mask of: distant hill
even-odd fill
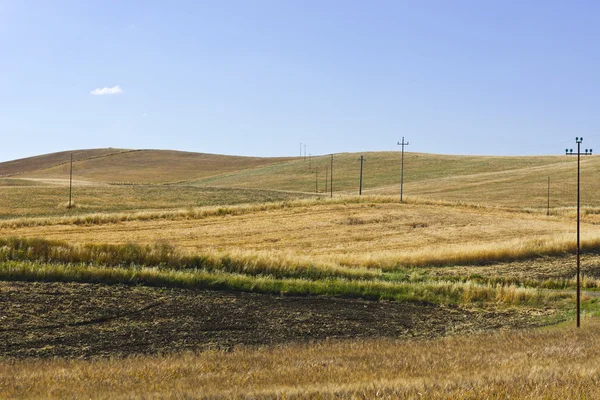
[[[70,155],[73,154],[73,160],[78,161],[97,157],[101,157],[129,150],[108,148],[106,149],[96,149],[80,150],[66,151],[24,158],[0,163],[0,176],[11,176],[30,172],[37,171],[67,163],[70,161]]]
[[[133,150],[111,149],[97,149],[91,150],[73,151],[74,161],[74,179],[96,182],[115,183],[165,183],[183,180],[196,179],[231,172],[237,172],[262,166],[289,161],[294,158],[269,158],[230,156],[167,150]],[[0,175],[44,179],[68,179],[69,169],[70,151],[0,163]]]
[[[547,204],[547,178],[551,176],[551,206],[572,205],[576,179],[576,158],[561,156],[461,156],[418,153],[405,153],[404,194],[409,196],[474,203],[541,208]],[[315,192],[317,184],[319,192],[325,192],[325,181],[331,182],[331,156],[321,156],[308,159],[299,159],[275,165],[271,165],[199,179],[191,183],[202,186],[273,189]],[[363,194],[399,195],[400,188],[401,154],[397,152],[366,152],[362,153],[344,153],[334,155],[334,189],[335,193],[358,194],[360,166],[359,157],[364,154],[365,160],[363,171]],[[588,185],[582,193],[582,199],[590,204],[600,204],[600,194],[593,186],[593,181],[600,173],[600,158],[588,157],[582,160],[582,178]]]
[[[95,149],[74,151],[74,178],[81,183],[126,183],[175,184],[196,187],[258,189],[310,193],[325,193],[331,188],[331,156],[266,158],[231,156],[162,150]],[[572,207],[576,198],[576,158],[563,156],[535,156],[507,157],[441,155],[409,152],[405,154],[404,195],[423,198],[517,207],[543,208],[547,206],[548,194],[548,176],[551,180],[550,191],[551,207]],[[363,194],[399,195],[401,159],[400,152],[335,153],[333,160],[334,194],[358,194],[360,165],[359,157],[364,154]],[[44,180],[48,183],[68,179],[70,152],[63,152],[0,163],[0,175],[10,178],[23,178],[22,182],[5,182],[4,186],[27,184],[27,179]],[[596,177],[600,176],[600,156],[582,157],[582,204],[600,206],[600,191],[596,190]]]

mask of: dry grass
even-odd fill
[[[210,154],[163,150],[138,150],[118,152],[104,157],[94,157],[80,160],[74,163],[74,175],[77,179],[98,182],[141,183],[160,183],[218,175],[229,172],[246,170],[261,166],[285,162],[294,159],[291,157],[269,158],[230,156]],[[49,179],[69,179],[69,164],[60,164],[35,171],[30,170],[21,176]]]
[[[360,266],[387,270],[405,266],[418,266],[471,264],[525,259],[546,255],[561,255],[573,252],[575,247],[573,223],[561,217],[550,217],[474,207],[425,204],[399,204],[391,202],[390,198],[337,199],[332,202],[315,200],[154,213],[102,215],[60,219],[6,221],[0,231],[4,236],[38,237],[68,241],[75,244],[94,243],[123,244],[127,243],[152,244],[158,241],[175,244],[178,248],[193,254],[226,254],[247,257],[253,254],[271,258],[277,264],[283,259],[297,258],[319,265]],[[600,227],[593,225],[583,225],[584,251],[596,251],[600,246]],[[56,221],[65,225],[51,225]]]
[[[575,157],[555,156],[511,157],[455,156],[415,153],[407,153],[405,163],[405,195],[423,198],[510,207],[521,209],[527,208],[539,212],[545,212],[547,201],[547,178],[551,177],[551,207],[570,207],[575,203],[576,161]],[[238,172],[196,180],[195,184],[225,187],[252,187],[313,192],[315,188],[315,174],[309,172],[309,163],[301,159],[277,165],[261,167],[250,171]],[[371,152],[364,155],[368,161],[365,165],[363,192],[369,194],[399,195],[399,174],[400,156],[398,152]],[[334,191],[339,194],[358,194],[359,153],[345,153],[334,155]],[[593,190],[592,178],[600,173],[600,157],[589,157],[582,160],[582,203],[591,206],[600,203],[600,192]],[[320,191],[325,191],[325,168],[329,166],[330,156],[313,157],[312,168],[319,167]]]
[[[8,183],[0,188],[0,218],[11,221],[16,224],[35,224],[62,223],[66,221],[83,220],[93,221],[113,218],[115,214],[128,215],[128,220],[147,212],[164,213],[168,214],[175,211],[188,211],[199,207],[214,206],[223,206],[248,203],[259,203],[283,201],[309,197],[305,194],[262,190],[218,188],[203,188],[184,186],[132,185],[119,186],[107,185],[92,185],[76,182],[73,189],[73,200],[76,205],[75,209],[67,210],[69,186],[49,184],[45,181],[28,181],[24,179],[4,179]],[[58,217],[50,220],[44,219],[49,216]]]
[[[405,173],[406,183],[453,176],[462,176],[477,173],[524,169],[541,166],[546,166],[569,161],[559,157],[496,157],[474,156],[456,156],[416,153],[405,153]],[[330,156],[313,156],[311,161],[299,159],[275,166],[266,166],[250,171],[239,172],[197,180],[197,184],[213,186],[274,188],[288,190],[315,191],[315,169],[319,171],[319,186],[323,192],[325,188],[325,169],[330,166]],[[343,153],[334,155],[334,191],[358,194],[359,172],[359,156],[364,154],[366,160],[363,173],[363,189],[369,191],[382,187],[399,184],[400,152],[367,152],[365,153]],[[398,186],[393,193],[400,191]]]
[[[370,340],[352,341],[332,341],[316,344],[296,344],[272,348],[238,348],[232,352],[210,351],[198,354],[187,353],[164,356],[143,356],[124,359],[84,360],[0,360],[0,397],[9,398],[197,398],[314,398],[318,399],[425,398],[461,399],[498,398],[543,399],[592,399],[600,397],[600,348],[599,321],[594,318],[584,318],[581,330],[568,326],[522,331],[512,331],[419,341]]]
[[[36,156],[0,163],[0,176],[12,176],[34,171],[45,169],[70,162],[70,156],[73,155],[73,161],[76,162],[84,160],[105,157],[114,154],[130,151],[130,150],[108,148],[106,149],[98,149],[80,150],[66,151]]]

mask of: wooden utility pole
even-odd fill
[[[550,214],[550,176],[548,176],[547,193],[547,216],[551,215]]]
[[[70,159],[70,176],[69,195],[69,200],[68,207],[69,209],[72,208],[72,185],[73,165],[73,156],[71,152]]]
[[[404,137],[402,137],[402,142],[398,142],[397,144],[402,146],[401,171],[400,193],[400,200],[401,204],[403,200],[403,182],[404,162],[404,147],[408,145],[409,145],[409,143],[404,141]]]
[[[331,158],[330,173],[330,198],[334,197],[333,196],[333,154],[331,154]]]
[[[359,195],[362,195],[362,191],[363,175],[363,166],[364,158],[362,154],[360,157],[360,171],[359,190]]]

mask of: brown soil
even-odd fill
[[[542,325],[552,311],[510,310],[486,310],[400,302],[382,302],[322,297],[283,297],[260,294],[86,284],[54,283],[0,282],[0,357],[87,357],[161,353],[185,350],[229,349],[237,345],[269,345],[291,342],[346,338],[388,337],[393,338],[419,337],[423,338],[504,328],[526,327]]]

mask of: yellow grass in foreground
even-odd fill
[[[505,332],[421,341],[407,341],[377,340],[330,342],[259,349],[238,349],[230,353],[216,351],[197,354],[186,353],[167,356],[146,356],[123,359],[86,361],[80,360],[50,360],[0,361],[0,397],[33,398],[208,398],[422,398],[475,399],[485,398],[564,399],[600,399],[600,320],[585,318],[580,331],[571,325],[535,330]]]

